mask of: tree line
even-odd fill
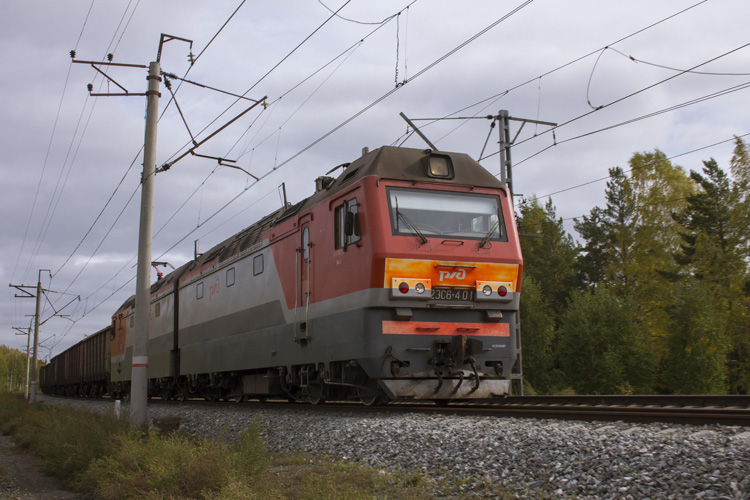
[[[687,171],[673,163],[660,151],[633,154],[627,169],[612,167],[606,187],[606,203],[573,222],[579,241],[566,232],[551,200],[543,203],[534,197],[518,206],[517,218],[524,260],[521,307],[524,379],[527,393],[636,394],[662,393],[687,394],[733,393],[746,394],[750,391],[750,210],[750,156],[744,140],[737,138],[727,173],[713,158],[703,162],[701,171]]]
[[[4,345],[0,345],[0,392],[23,392],[25,383],[27,360],[26,354],[18,350]]]

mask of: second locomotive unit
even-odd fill
[[[466,154],[383,146],[344,166],[339,176],[317,178],[315,194],[295,205],[283,207],[160,279],[151,288],[149,351],[149,394],[166,398],[258,398],[281,397],[318,403],[328,399],[351,399],[370,404],[385,400],[419,399],[440,401],[494,398],[509,394],[514,380],[520,388],[520,333],[518,317],[522,260],[510,194],[507,187]],[[109,335],[108,381],[101,391],[121,396],[129,392],[134,331],[134,301],[132,297],[113,315]],[[58,383],[43,380],[41,389],[53,391]]]

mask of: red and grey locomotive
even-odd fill
[[[357,399],[369,404],[384,400],[418,399],[440,401],[493,398],[511,393],[514,379],[520,387],[520,333],[518,317],[522,260],[510,194],[506,186],[465,154],[383,146],[342,167],[339,177],[318,177],[315,194],[295,205],[283,207],[157,281],[151,288],[149,347],[149,394],[166,398],[287,398],[318,403],[328,399]],[[113,315],[111,327],[98,334],[107,335],[109,375],[100,388],[85,392],[121,395],[129,392],[134,331],[134,298],[130,299]],[[42,375],[42,391],[59,392],[60,380]]]

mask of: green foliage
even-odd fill
[[[242,477],[256,477],[268,468],[270,461],[270,456],[260,436],[263,429],[263,422],[256,417],[248,428],[247,428],[237,437],[232,446],[232,462],[233,470]]]
[[[550,199],[543,208],[535,197],[520,206],[520,215],[518,220],[519,232],[523,233],[521,240],[524,262],[524,276],[532,278],[540,287],[544,299],[556,316],[562,312],[576,281],[574,265],[579,249],[563,228],[562,219],[556,217],[554,206]]]
[[[231,457],[228,445],[205,439],[189,438],[176,433],[166,436],[153,433],[145,436],[135,431],[118,438],[112,454],[98,459],[87,469],[78,482],[79,488],[88,490],[100,499],[138,499],[150,496],[154,498],[193,498],[196,492],[218,492],[231,478]]]
[[[26,373],[27,356],[22,352],[4,345],[0,345],[0,392],[23,392]]]
[[[110,452],[112,437],[126,428],[127,424],[107,415],[101,415],[77,411],[67,408],[50,408],[41,404],[29,405],[23,398],[14,396],[4,396],[0,405],[3,409],[0,413],[3,422],[1,430],[6,433],[13,433],[18,444],[32,451],[45,460],[45,468],[47,472],[66,480],[74,477],[92,461]]]
[[[721,358],[722,370],[715,366],[711,371],[718,378],[711,382],[704,380],[695,381],[689,386],[701,391],[716,390],[708,388],[724,388],[737,393],[750,393],[750,341],[748,331],[750,324],[750,276],[748,272],[748,261],[750,257],[750,196],[747,191],[750,180],[750,165],[746,144],[737,137],[730,167],[734,178],[730,178],[713,159],[704,162],[703,174],[691,171],[691,177],[699,191],[688,197],[685,209],[673,217],[683,227],[681,248],[675,255],[675,260],[683,266],[679,275],[691,288],[700,287],[703,294],[711,296],[711,304],[723,326],[723,334],[710,335],[697,326],[693,326],[689,336],[684,325],[680,337],[674,341],[686,343],[688,349],[697,348],[698,355],[704,351],[696,346],[693,335],[699,335],[711,350],[705,359],[714,362],[714,353]],[[672,359],[676,362],[676,353],[672,349]],[[711,311],[703,311],[707,316]]]
[[[664,378],[670,389],[675,393],[688,394],[720,394],[726,392],[727,368],[725,357],[729,344],[726,328],[727,321],[726,312],[719,299],[714,295],[705,293],[705,289],[697,282],[688,282],[681,288],[676,305],[670,311],[673,321],[673,334],[668,340],[669,354],[665,369]]]
[[[104,416],[57,406],[48,407],[39,403],[31,405],[19,396],[0,394],[0,427],[3,432],[12,432],[16,440],[43,459],[46,469],[94,500],[118,499],[175,500],[243,500],[396,499],[413,500],[443,496],[442,492],[449,492],[452,499],[476,498],[475,493],[498,499],[513,498],[501,486],[485,481],[478,482],[471,493],[458,493],[461,479],[429,480],[420,472],[410,471],[392,473],[362,465],[338,462],[298,455],[293,457],[269,454],[260,436],[263,426],[257,418],[232,443],[187,436],[176,432],[164,434],[133,431],[128,423]]]
[[[555,320],[553,312],[549,305],[547,304],[540,288],[533,278],[528,276],[524,278],[522,291],[523,297],[520,306],[522,333],[524,382],[526,386],[524,393],[529,394],[529,386],[534,393],[548,393],[560,384],[561,373],[554,368],[553,345],[555,338]]]
[[[632,319],[634,312],[632,302],[621,302],[604,287],[599,287],[591,294],[577,294],[572,300],[564,316],[560,332],[559,356],[567,381],[578,394],[600,394],[651,393],[655,379],[656,363],[647,333]]]

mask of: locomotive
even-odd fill
[[[318,404],[328,399],[360,401],[367,405],[390,400],[432,400],[436,402],[503,397],[522,385],[519,312],[522,260],[511,196],[507,187],[466,154],[383,146],[316,179],[316,193],[299,203],[279,209],[159,279],[151,287],[148,371],[148,396],[237,400],[279,398]],[[47,393],[120,397],[129,394],[133,351],[135,299],[131,297],[112,315],[112,324],[52,359],[41,373],[41,390]],[[338,178],[327,176],[341,167]]]

